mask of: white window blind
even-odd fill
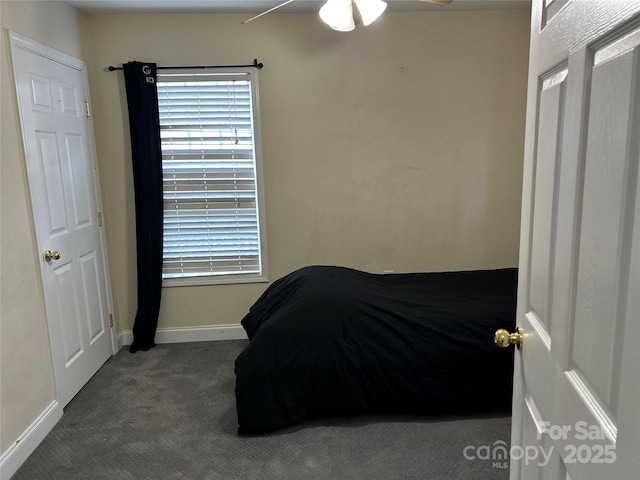
[[[202,280],[232,276],[248,278],[264,275],[261,251],[262,235],[259,201],[254,115],[257,97],[251,72],[216,73],[184,70],[158,72],[157,84],[162,152],[164,211],[163,255],[163,279],[198,279]]]

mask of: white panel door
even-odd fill
[[[533,0],[527,115],[517,323],[524,329],[523,348],[516,352],[511,459],[511,479],[638,479],[640,468],[640,245],[640,200],[638,168],[640,157],[640,0]]]
[[[87,98],[86,68],[83,62],[11,33],[12,55],[37,241],[40,252],[41,270],[59,400],[64,407],[113,353],[113,338],[108,317],[110,304],[102,236],[97,215],[100,202],[97,182],[91,122],[84,109]],[[43,253],[48,250],[52,252],[53,258],[46,259]]]

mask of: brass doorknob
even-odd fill
[[[49,262],[52,260],[57,260],[61,258],[60,252],[56,251],[45,250],[44,254],[43,255],[45,262]]]
[[[523,330],[521,327],[517,327],[516,333],[510,333],[504,329],[498,329],[495,333],[494,338],[495,344],[502,348],[505,348],[512,344],[516,345],[518,350],[521,348],[523,340]]]

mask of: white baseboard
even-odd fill
[[[211,341],[227,340],[248,339],[244,328],[240,325],[214,325],[212,326],[190,327],[168,328],[159,328],[156,332],[155,341],[157,344]],[[123,330],[117,334],[118,349],[126,345],[131,345],[133,338],[133,332],[130,330]]]
[[[0,479],[7,480],[11,478],[28,457],[36,448],[53,428],[61,418],[63,414],[63,409],[57,400],[54,400],[32,423],[19,437],[0,457]]]
[[[118,351],[124,347],[125,345],[129,345],[132,343],[132,339],[133,335],[131,330],[123,330],[119,332],[118,332],[116,336],[117,347]]]

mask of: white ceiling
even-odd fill
[[[90,11],[135,12],[169,12],[198,13],[202,12],[215,13],[238,13],[261,12],[269,9],[283,2],[285,0],[66,0],[67,2],[83,10]],[[499,10],[512,9],[525,10],[531,8],[531,0],[455,0],[451,5],[444,7],[426,3],[416,0],[387,0],[389,11],[416,11],[487,10]],[[282,13],[305,12],[314,12],[319,10],[325,0],[295,0],[278,11]]]

